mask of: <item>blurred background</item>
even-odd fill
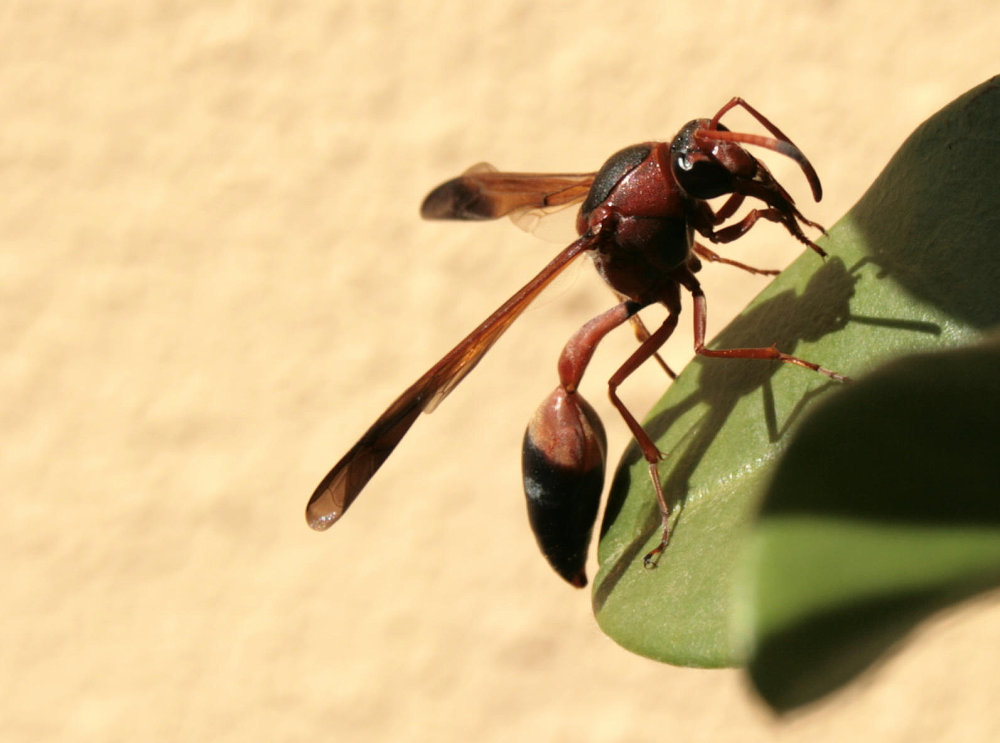
[[[0,736],[6,741],[88,740],[339,741],[505,740],[996,741],[1000,602],[992,596],[943,615],[920,630],[910,645],[847,691],[786,721],[769,715],[738,672],[677,669],[630,655],[598,632],[586,594],[563,585],[538,554],[524,515],[519,472],[519,442],[529,415],[556,383],[556,354],[573,330],[612,300],[585,262],[549,291],[433,416],[423,418],[342,523],[321,536],[306,528],[302,509],[315,484],[392,399],[537,271],[559,248],[509,224],[421,223],[416,209],[427,190],[481,159],[520,171],[590,171],[625,144],[671,137],[688,119],[711,115],[733,95],[743,95],[806,152],[824,181],[825,199],[815,206],[795,164],[767,158],[809,217],[829,226],[850,208],[915,125],[998,70],[999,4],[989,1],[888,3],[848,0],[786,4],[511,0],[502,3],[349,1],[317,2],[58,2],[7,0],[0,5],[0,486],[4,517],[0,522]],[[629,440],[604,395],[605,381],[635,344],[624,330],[601,346],[583,387],[608,427],[612,464]],[[713,336],[765,283],[732,269],[707,267],[704,278]],[[803,247],[769,224],[731,246],[726,254],[766,268],[786,266]],[[621,391],[633,410],[644,412],[666,386],[655,364],[637,374]],[[685,320],[665,356],[678,369],[691,355],[691,333]]]

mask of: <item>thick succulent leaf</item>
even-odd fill
[[[1000,334],[981,344],[942,352],[904,357],[873,373],[818,408],[801,427],[779,465],[751,540],[750,569],[751,627],[757,644],[750,661],[750,675],[761,694],[778,710],[808,702],[855,676],[925,616],[974,592],[1000,585],[1000,478],[997,474],[997,449],[1000,444]],[[849,467],[826,467],[817,478],[817,462],[850,462]]]
[[[715,348],[772,345],[858,379],[888,359],[919,351],[961,346],[976,342],[987,328],[1000,322],[998,239],[1000,228],[1000,79],[991,80],[965,95],[923,124],[906,142],[863,198],[820,242],[831,255],[824,263],[808,251],[787,269],[710,345]],[[747,574],[745,545],[751,522],[774,475],[775,464],[814,401],[827,397],[831,406],[845,390],[821,376],[797,367],[761,361],[697,359],[680,375],[645,423],[666,457],[660,468],[667,496],[683,507],[671,543],[654,571],[642,568],[642,557],[659,539],[659,518],[645,463],[634,448],[627,452],[614,481],[603,525],[593,596],[595,614],[602,629],[623,646],[640,654],[679,665],[712,666],[738,665],[746,661],[749,640],[737,601],[737,580]],[[853,469],[853,462],[821,454],[811,467],[817,484],[839,471]]]

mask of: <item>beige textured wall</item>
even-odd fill
[[[806,213],[829,224],[853,204],[905,135],[927,115],[998,71],[996,2],[628,2],[511,0],[507,2],[150,2],[7,0],[0,4],[0,592],[0,737],[5,741],[549,740],[836,741],[996,740],[1000,606],[989,599],[931,624],[915,644],[847,693],[789,722],[777,723],[748,694],[738,672],[673,669],[631,656],[599,634],[586,595],[563,586],[537,555],[523,515],[518,470],[520,432],[530,413],[555,382],[553,359],[570,331],[609,302],[586,265],[526,315],[448,403],[418,427],[343,523],[322,537],[306,529],[301,510],[316,481],[392,398],[535,271],[557,249],[505,225],[421,224],[415,212],[425,190],[480,159],[521,170],[593,170],[614,149],[646,138],[669,138],[680,125],[740,93],[780,124],[806,151],[823,177],[827,198]],[[762,283],[724,270],[706,272],[713,333]],[[784,266],[800,249],[781,232],[763,229],[733,248],[751,262]],[[602,402],[603,381],[633,343],[625,332],[600,352],[589,378],[589,398]],[[624,390],[638,411],[655,399],[663,378],[650,369]],[[690,353],[690,333],[671,345],[667,356],[679,366]],[[625,444],[624,430],[604,405],[614,453]],[[805,183],[782,162],[776,170],[805,201]]]

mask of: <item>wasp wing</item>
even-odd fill
[[[325,530],[340,518],[404,436],[421,412],[431,412],[475,366],[512,323],[573,259],[590,247],[595,239],[591,234],[579,238],[563,250],[532,279],[396,399],[323,479],[314,492],[306,507],[306,520],[313,529]]]
[[[523,212],[563,208],[582,201],[586,196],[594,179],[595,173],[575,174],[544,174],[500,172],[487,163],[480,163],[466,170],[463,174],[440,185],[428,194],[421,207],[421,217],[429,219],[488,220]]]

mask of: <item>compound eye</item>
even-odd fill
[[[673,174],[681,188],[690,196],[697,199],[709,199],[732,192],[732,174],[715,159],[702,155],[694,157],[687,153],[675,153],[673,161]]]

